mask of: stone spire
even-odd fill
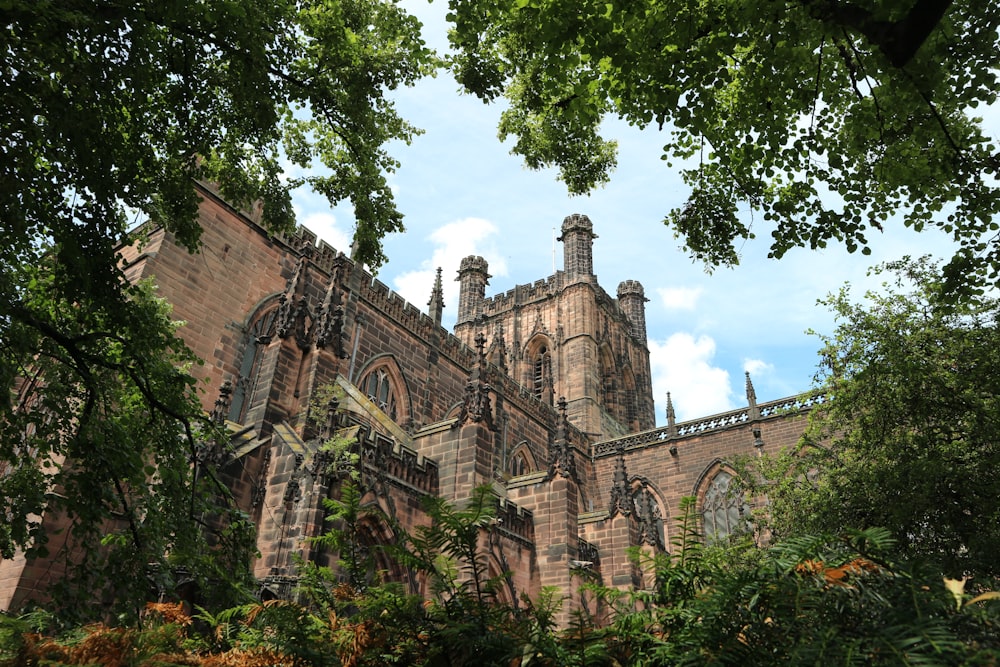
[[[677,435],[675,412],[672,402],[671,393],[667,391],[666,406],[666,413],[668,432],[669,435],[673,436]]]
[[[442,268],[438,267],[436,271],[436,276],[434,285],[428,305],[430,315],[437,325],[441,325],[443,311],[444,307],[442,279]]]
[[[640,282],[633,280],[626,280],[619,284],[617,292],[620,307],[631,323],[631,335],[645,346],[647,341],[646,333],[645,304],[648,300],[644,295],[644,289]]]
[[[567,278],[571,281],[576,278],[593,276],[593,262],[592,251],[593,239],[598,238],[593,232],[593,226],[591,221],[586,215],[574,214],[565,218],[562,224],[562,235],[558,240],[564,243],[564,271]]]
[[[760,418],[760,413],[756,401],[756,394],[751,379],[749,371],[745,371],[745,378],[746,396],[749,408],[749,420],[756,420]]]
[[[457,279],[460,283],[460,290],[458,311],[456,325],[474,321],[482,312],[483,302],[485,298],[485,286],[489,284],[488,263],[482,256],[467,256],[461,262]]]

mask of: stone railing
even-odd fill
[[[827,395],[820,392],[811,392],[742,408],[702,418],[629,435],[595,444],[592,451],[593,459],[614,455],[619,449],[630,449],[650,446],[665,442],[712,432],[720,431],[761,419],[771,418],[783,415],[807,411],[827,401]]]

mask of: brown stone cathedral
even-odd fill
[[[387,520],[370,518],[366,536],[372,545],[396,540],[395,525],[407,530],[426,522],[420,499],[429,494],[460,503],[479,485],[491,484],[499,502],[498,519],[483,535],[493,575],[506,575],[503,593],[511,602],[549,586],[559,587],[567,597],[563,619],[580,602],[575,588],[585,577],[620,587],[644,585],[642,573],[626,558],[626,547],[668,550],[682,497],[693,495],[704,534],[721,537],[744,526],[745,502],[729,492],[727,458],[793,444],[802,432],[808,400],[793,398],[758,404],[747,377],[747,407],[694,421],[676,423],[668,397],[666,427],[656,428],[642,284],[624,279],[613,297],[598,284],[592,268],[593,225],[585,215],[572,215],[563,220],[564,269],[547,278],[487,298],[488,266],[483,257],[465,257],[459,271],[460,295],[454,335],[441,327],[443,305],[440,270],[426,313],[404,301],[349,258],[302,230],[290,237],[271,237],[252,219],[201,186],[202,251],[195,255],[174,244],[162,229],[148,228],[146,244],[125,252],[129,279],[155,277],[161,295],[171,302],[187,343],[207,364],[197,369],[219,393],[204,397],[206,410],[227,421],[233,435],[224,471],[238,502],[256,521],[260,554],[255,570],[263,595],[288,595],[295,582],[295,554],[328,563],[333,558],[303,541],[325,530],[323,499],[339,492],[319,446],[333,434],[356,442],[365,503],[377,505]],[[32,566],[8,560],[0,566],[0,608],[15,608],[34,586]],[[313,396],[324,387],[339,387],[331,404],[318,406]],[[386,560],[387,575],[421,586]]]

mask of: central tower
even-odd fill
[[[490,276],[485,259],[473,255],[462,260],[458,278],[460,285],[459,310],[454,334],[471,347],[478,332],[489,337],[490,361],[505,371],[540,401],[553,405],[561,396],[566,398],[568,420],[596,440],[655,427],[649,358],[645,335],[645,300],[642,285],[632,279],[621,282],[616,300],[600,286],[593,272],[593,223],[586,215],[574,214],[563,219],[560,240],[564,246],[564,269],[547,278],[486,298],[485,287]]]

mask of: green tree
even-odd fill
[[[7,557],[18,547],[36,555],[53,544],[37,517],[43,510],[67,512],[84,553],[93,554],[102,540],[133,563],[115,582],[140,589],[145,579],[141,563],[184,558],[186,541],[201,555],[187,564],[232,571],[224,561],[207,557],[191,517],[236,529],[238,518],[217,522],[202,497],[224,498],[223,490],[195,488],[212,482],[211,458],[198,450],[217,436],[196,431],[206,424],[188,368],[195,363],[150,287],[129,286],[119,264],[118,249],[135,240],[129,235],[130,217],[147,218],[166,228],[177,242],[195,252],[200,233],[193,179],[212,181],[233,205],[259,211],[263,223],[275,232],[292,226],[291,191],[307,185],[334,202],[351,201],[357,214],[356,245],[361,261],[380,264],[382,235],[403,228],[385,178],[397,165],[384,147],[392,140],[408,141],[416,130],[398,116],[386,93],[431,72],[437,60],[421,41],[418,22],[389,0],[298,1],[214,0],[199,3],[125,0],[52,2],[0,2],[0,156],[0,376],[5,398],[0,403],[0,493],[6,518],[0,528],[0,554]],[[111,518],[122,518],[130,528],[122,534],[107,532]],[[246,530],[217,535],[247,545]],[[315,162],[324,167],[314,176],[294,175]]]
[[[608,178],[616,146],[599,135],[604,116],[617,115],[635,126],[667,128],[663,158],[685,160],[682,174],[692,191],[686,203],[666,217],[691,255],[712,265],[737,263],[740,239],[770,233],[774,258],[797,246],[822,247],[833,241],[867,254],[870,237],[898,213],[904,224],[917,230],[932,224],[953,235],[961,248],[945,270],[954,287],[1000,283],[1000,247],[994,215],[1000,211],[1000,155],[994,138],[985,133],[975,111],[996,101],[1000,60],[1000,15],[989,6],[967,0],[792,0],[644,0],[636,2],[545,0],[450,0],[455,72],[465,88],[489,102],[503,95],[510,103],[498,127],[501,137],[515,136],[514,150],[532,167],[556,165],[571,192],[585,192]],[[751,229],[741,208],[760,213]]]
[[[807,435],[797,451],[780,456],[764,467],[763,477],[774,480],[761,490],[769,496],[770,527],[780,535],[873,526],[888,528],[905,558],[925,558],[951,577],[1000,574],[996,554],[1000,546],[1000,380],[995,371],[1000,363],[999,301],[985,296],[958,307],[948,302],[933,265],[923,261],[887,265],[897,276],[891,292],[867,295],[865,303],[855,303],[846,287],[827,301],[840,321],[833,336],[824,337],[823,364],[819,379],[830,400],[813,412]]]
[[[128,306],[111,312],[82,297],[70,303],[58,297],[57,279],[46,267],[24,268],[29,287],[18,304],[17,317],[9,320],[3,345],[5,384],[19,389],[0,405],[0,500],[6,515],[0,530],[0,556],[10,559],[19,548],[30,558],[50,556],[70,569],[57,583],[54,605],[67,613],[137,612],[147,596],[174,590],[176,568],[186,569],[208,592],[217,583],[230,587],[245,583],[254,532],[245,517],[234,509],[208,463],[227,437],[203,415],[187,367],[197,362],[176,335],[177,325],[169,320],[169,306],[156,297],[149,283],[121,287]],[[232,591],[216,592],[216,603],[232,601]],[[104,605],[92,605],[95,595]]]

